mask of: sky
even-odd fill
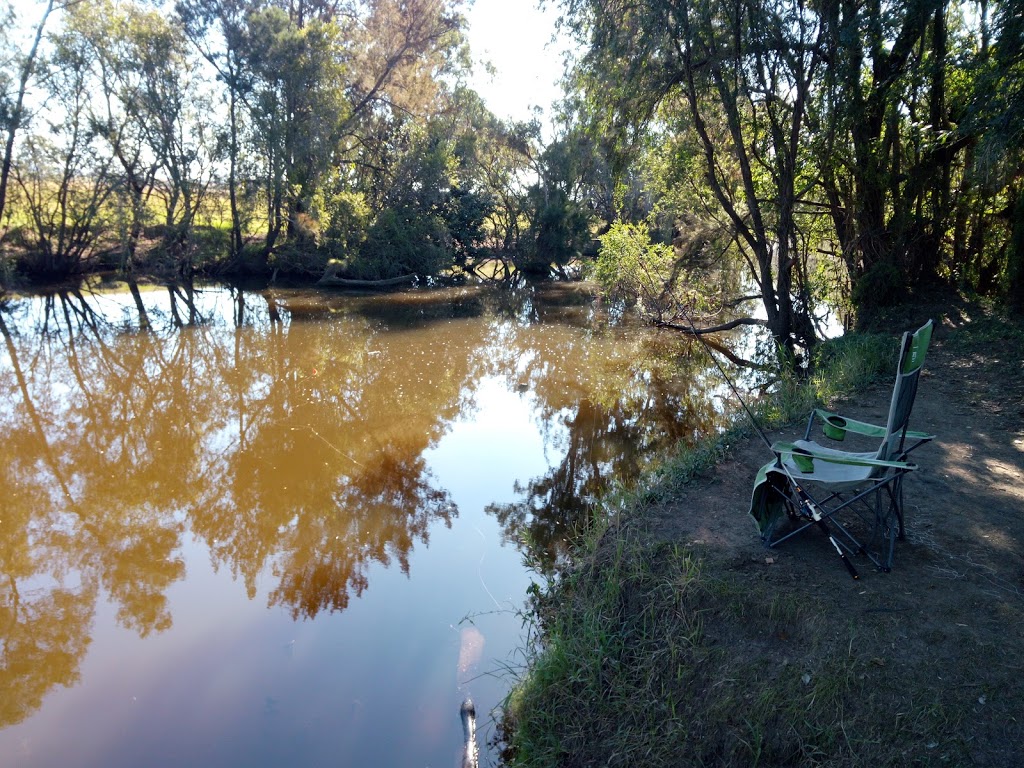
[[[475,64],[470,86],[484,98],[489,109],[498,117],[528,120],[532,118],[531,106],[541,106],[546,116],[550,114],[550,105],[562,95],[558,84],[563,70],[561,52],[566,46],[565,41],[552,43],[558,12],[557,8],[537,9],[537,0],[476,0],[466,15],[469,22],[468,37]],[[481,59],[490,61],[497,70],[493,80],[477,62]]]

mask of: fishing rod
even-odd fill
[[[464,746],[462,752],[461,768],[479,768],[479,753],[476,740],[476,713],[475,706],[471,698],[467,697],[460,707],[460,715],[462,719],[464,734]]]
[[[802,487],[782,460],[782,454],[776,451],[765,432],[710,346],[695,326],[691,316],[682,303],[676,302],[677,307],[681,312],[692,334],[702,345],[745,412],[756,433],[769,449],[775,458],[776,466],[786,475],[806,517],[810,518],[826,535],[853,579],[859,579],[859,574],[843,547],[836,539],[825,521],[817,504]]]

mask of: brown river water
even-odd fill
[[[476,286],[362,296],[280,288],[249,291],[212,286],[173,296],[163,286],[142,291],[143,314],[127,291],[87,290],[9,299],[0,312],[0,766],[454,766],[462,743],[461,702],[473,697],[483,766],[496,764],[493,715],[524,660],[526,591],[564,557],[567,539],[593,516],[593,499],[612,482],[629,483],[660,452],[722,424],[715,381],[686,340],[642,327],[625,314],[602,307],[585,284],[543,284],[512,291]]]

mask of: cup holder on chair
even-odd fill
[[[842,441],[845,437],[847,421],[842,417],[834,415],[830,415],[825,420],[822,427],[823,433],[831,439],[838,441]]]

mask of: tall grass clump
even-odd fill
[[[506,760],[514,765],[533,766],[584,765],[601,754],[620,754],[619,765],[639,765],[635,759],[658,750],[657,742],[687,729],[672,710],[671,687],[684,686],[698,674],[701,653],[692,654],[701,644],[701,612],[688,609],[691,593],[703,590],[698,560],[680,547],[668,544],[646,553],[634,537],[618,537],[612,544],[596,549],[601,555],[588,558],[582,568],[566,574],[555,591],[541,598],[539,620],[543,628],[543,652],[536,656],[525,680],[513,689],[504,705],[504,731],[507,741]],[[592,736],[595,722],[603,722],[606,743],[594,745]]]
[[[769,396],[760,400],[756,405],[757,416],[767,429],[791,423],[808,415],[813,408],[824,405],[828,406],[841,397],[863,389],[882,380],[896,371],[898,347],[896,340],[887,334],[850,334],[821,342],[814,348],[807,371],[795,371],[784,369]]]
[[[864,388],[889,375],[894,375],[897,366],[898,344],[892,336],[876,333],[864,334],[851,334],[825,341],[815,349],[811,385],[818,402],[829,403],[838,397]]]

